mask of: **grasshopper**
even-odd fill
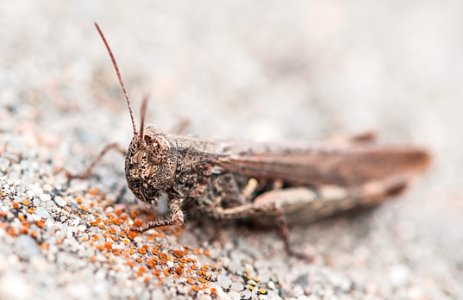
[[[143,101],[141,111],[141,124],[137,131],[128,94],[115,58],[107,41],[99,26],[95,23],[96,28],[108,52],[127,103],[133,128],[133,136],[127,151],[115,143],[108,145],[86,171],[79,175],[73,175],[66,171],[68,178],[88,178],[98,161],[111,149],[115,149],[125,155],[125,172],[128,186],[137,198],[156,207],[161,196],[167,196],[169,213],[146,223],[141,227],[132,229],[141,232],[160,226],[181,225],[185,222],[184,212],[220,220],[227,219],[244,219],[264,222],[271,220],[278,225],[287,252],[299,256],[290,246],[288,239],[288,225],[311,222],[356,207],[376,204],[403,191],[414,175],[420,174],[429,165],[430,155],[422,148],[410,146],[380,146],[374,143],[374,134],[365,134],[335,142],[281,144],[208,141],[173,135],[162,131],[152,125],[144,126],[147,103],[147,96]]]

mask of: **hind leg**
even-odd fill
[[[358,187],[350,188],[344,188],[333,186],[321,186],[317,192],[307,188],[289,188],[278,190],[272,190],[256,197],[253,203],[249,203],[230,208],[215,207],[209,208],[204,212],[217,219],[247,219],[259,222],[262,221],[268,225],[268,221],[273,219],[273,223],[278,225],[279,231],[285,246],[285,249],[288,254],[301,258],[310,258],[293,250],[289,240],[289,235],[288,224],[302,224],[324,218],[339,212],[345,211],[360,206],[365,206],[379,203],[391,196],[397,195],[406,188],[408,180],[406,177],[394,177],[386,180],[366,183]]]

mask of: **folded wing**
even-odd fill
[[[430,155],[424,150],[416,147],[401,147],[369,145],[354,146],[338,146],[322,145],[309,147],[297,146],[288,149],[280,146],[270,145],[261,145],[250,148],[234,145],[227,147],[227,155],[222,156],[218,162],[223,169],[257,178],[270,179],[281,179],[289,184],[298,185],[311,185],[316,186],[324,184],[334,184],[344,186],[355,186],[370,181],[379,180],[396,176],[413,175],[421,173],[429,165]]]

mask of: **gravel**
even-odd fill
[[[0,4],[0,251],[0,299],[414,299],[463,299],[462,274],[463,213],[462,132],[463,97],[460,35],[462,3],[443,4],[430,2],[344,3],[340,1],[249,2],[183,1],[104,1],[97,4],[91,1],[64,2],[42,1],[5,2]],[[208,138],[244,140],[312,140],[341,133],[377,129],[384,143],[414,143],[429,148],[435,159],[427,175],[415,182],[407,193],[376,208],[335,217],[310,225],[290,228],[291,245],[313,256],[311,264],[285,255],[283,245],[275,230],[259,230],[243,224],[224,225],[188,219],[185,227],[158,229],[139,235],[128,229],[146,217],[142,212],[147,208],[126,191],[122,157],[111,152],[88,179],[69,182],[57,170],[64,166],[74,172],[84,169],[107,143],[118,142],[126,146],[132,137],[128,113],[106,53],[91,23],[97,19],[109,39],[125,78],[136,112],[144,92],[152,94],[147,119],[168,132],[182,120],[189,120],[188,134]]]

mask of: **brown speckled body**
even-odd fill
[[[148,96],[143,100],[139,133],[136,128],[127,92],[114,56],[99,26],[94,23],[108,51],[128,105],[134,135],[126,155],[125,170],[129,187],[137,198],[156,206],[161,195],[167,195],[170,214],[147,223],[133,230],[144,231],[157,226],[180,225],[184,222],[183,209],[218,219],[245,219],[262,220],[270,218],[276,219],[285,242],[285,247],[288,253],[298,254],[291,251],[288,240],[287,223],[304,223],[361,205],[368,205],[380,202],[389,196],[395,195],[404,189],[412,176],[421,173],[429,163],[430,158],[426,151],[410,146],[392,147],[377,146],[373,142],[374,136],[370,134],[356,136],[340,142],[315,145],[299,144],[268,144],[209,142],[170,135],[150,126],[143,128]],[[93,167],[110,148],[122,152],[118,146],[114,144],[106,147],[90,167],[81,176],[73,176],[67,171],[68,178],[85,178],[89,176]]]
[[[126,174],[129,187],[139,199],[157,205],[158,198],[163,194],[167,195],[171,209],[181,213],[185,210],[219,219],[237,219],[274,217],[279,211],[289,223],[306,223],[345,210],[361,205],[376,203],[403,190],[412,176],[421,172],[428,165],[429,155],[422,149],[410,147],[387,147],[361,142],[330,143],[310,145],[297,144],[291,145],[230,143],[222,142],[209,142],[170,135],[159,130],[149,125],[144,131],[143,137],[135,135],[130,145],[126,158]],[[142,230],[157,226],[176,224],[183,222],[183,216],[172,215],[161,222],[147,224]]]

